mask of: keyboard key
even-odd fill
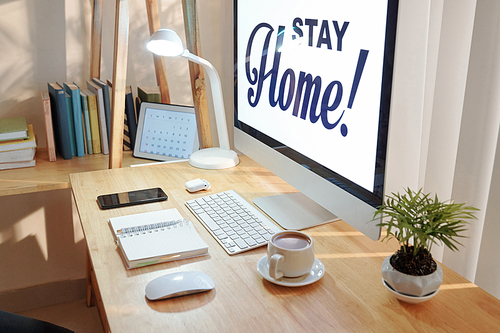
[[[242,249],[248,248],[248,245],[243,239],[239,238],[237,239],[235,239],[234,242]]]
[[[259,244],[267,243],[267,242],[264,238],[260,237],[256,239],[253,239]]]
[[[215,223],[209,215],[205,213],[200,213],[202,214],[198,214],[198,215],[207,226],[213,231],[219,229],[218,225]]]
[[[248,237],[250,238],[245,238],[244,241],[250,246],[256,245],[257,244],[253,238],[252,238]]]
[[[219,229],[218,229],[214,231],[214,234],[217,236],[224,234],[225,234],[223,230]]]
[[[236,232],[241,238],[242,236],[243,235],[248,235],[247,232],[241,229],[241,230],[236,231]]]

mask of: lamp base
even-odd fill
[[[223,169],[230,168],[235,166],[239,163],[239,159],[237,154],[232,150],[227,150],[220,148],[206,148],[197,151],[192,154],[189,159],[189,162],[192,166],[203,169]]]

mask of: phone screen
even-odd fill
[[[107,209],[140,204],[161,201],[167,200],[168,197],[161,188],[152,188],[148,189],[102,195],[98,196],[97,200],[101,209]]]

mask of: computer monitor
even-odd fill
[[[253,159],[296,188],[300,193],[256,198],[254,203],[285,229],[303,229],[340,218],[373,240],[380,239],[380,229],[373,220],[374,208],[382,203],[384,194],[384,178],[398,6],[398,0],[313,0],[309,1],[291,0],[270,1],[266,0],[243,1],[234,0],[235,45],[235,121],[234,138],[235,148]]]

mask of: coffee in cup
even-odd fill
[[[279,279],[283,277],[298,277],[310,272],[315,260],[313,241],[311,237],[304,233],[297,231],[287,230],[275,234],[269,241],[267,255],[269,267],[269,275],[274,279]]]

